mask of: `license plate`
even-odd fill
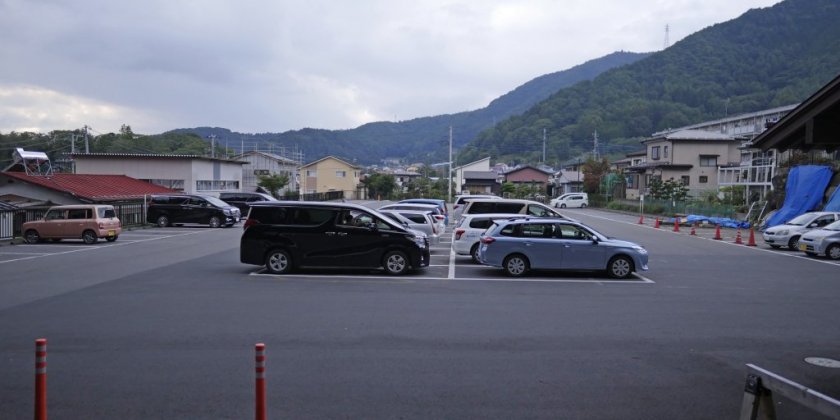
[[[799,249],[802,251],[806,251],[807,249],[807,245],[802,243],[799,244]]]
[[[112,237],[110,236],[115,236],[115,230],[109,230],[107,234],[107,236]]]

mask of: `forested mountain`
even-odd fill
[[[378,122],[366,124],[354,129],[344,130],[329,130],[309,128],[281,133],[246,134],[233,132],[223,128],[204,127],[173,130],[182,133],[194,133],[205,138],[213,134],[222,145],[226,143],[231,147],[237,147],[243,142],[271,143],[276,146],[302,150],[308,162],[330,154],[362,163],[377,163],[384,158],[393,157],[409,158],[415,161],[438,161],[447,159],[449,126],[453,126],[453,145],[457,148],[473,140],[478,133],[513,115],[519,114],[558,91],[581,81],[590,80],[607,70],[631,63],[648,56],[649,53],[616,52],[565,70],[541,76],[492,101],[487,107],[477,110],[397,122]]]
[[[515,116],[481,133],[476,140],[464,147],[458,155],[459,164],[489,155],[498,161],[535,162],[541,160],[543,129],[548,133],[546,159],[550,163],[562,162],[592,149],[593,132],[597,131],[602,153],[631,151],[640,148],[638,140],[656,131],[768,108],[801,102],[840,72],[840,3],[836,0],[788,0],[768,8],[751,10],[734,20],[709,27],[686,38],[667,49],[630,65],[608,71],[596,78],[560,91],[521,115]]]

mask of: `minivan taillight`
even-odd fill
[[[247,218],[243,224],[243,229],[247,229],[249,227],[254,226],[260,224],[260,223],[257,219],[251,218]]]
[[[488,236],[484,236],[479,240],[484,244],[490,244],[494,242],[495,240],[495,238]]]
[[[461,237],[465,231],[465,229],[461,228],[459,228],[454,231],[455,240],[460,240]]]

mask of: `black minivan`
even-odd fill
[[[247,214],[251,204],[258,202],[275,202],[280,201],[270,195],[257,192],[223,192],[218,196],[221,200],[240,209],[242,214]]]
[[[230,227],[239,221],[241,217],[241,212],[238,208],[234,207],[215,197],[204,195],[152,195],[147,207],[147,223],[155,224],[161,227],[165,227],[174,224],[205,224],[213,228],[223,226]]]
[[[251,206],[240,243],[240,261],[245,264],[264,265],[269,273],[284,274],[299,268],[361,268],[384,269],[388,274],[397,275],[429,265],[429,251],[425,239],[415,235],[375,210],[354,204],[298,201],[300,202],[255,203]]]

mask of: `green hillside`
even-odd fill
[[[492,101],[487,107],[478,110],[395,122],[378,122],[366,124],[354,129],[344,130],[329,130],[309,128],[281,133],[246,134],[233,132],[223,128],[203,127],[173,130],[182,133],[193,133],[205,138],[213,134],[221,144],[238,145],[243,141],[249,142],[272,143],[275,147],[298,148],[304,152],[306,160],[311,161],[331,154],[362,163],[377,163],[387,157],[401,157],[416,161],[438,161],[446,159],[449,127],[453,127],[453,143],[456,148],[464,145],[475,138],[478,133],[511,116],[521,113],[558,91],[581,81],[590,80],[607,70],[637,61],[649,55],[644,53],[616,52],[569,69],[541,76]]]
[[[709,27],[686,38],[668,49],[632,64],[606,72],[595,79],[562,90],[521,115],[512,117],[483,132],[458,154],[459,164],[489,155],[498,161],[535,162],[541,160],[543,129],[548,133],[546,161],[554,164],[577,156],[592,149],[592,133],[597,131],[602,153],[618,153],[639,149],[638,140],[656,131],[802,101],[840,72],[840,2],[833,0],[788,0],[769,8],[752,10],[734,20]]]

